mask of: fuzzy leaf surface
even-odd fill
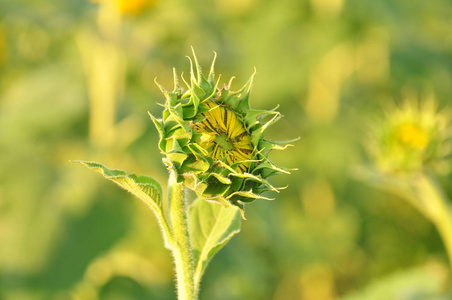
[[[128,174],[122,170],[116,170],[110,169],[99,163],[83,161],[74,161],[84,165],[90,169],[94,170],[103,175],[103,177],[114,182],[148,204],[153,210],[162,210],[162,188],[159,182],[148,176],[138,176],[134,174]]]
[[[236,234],[240,231],[241,223],[241,216],[238,208],[233,206],[226,208],[218,203],[207,201],[199,198],[191,205],[189,213],[189,226],[191,239],[191,243],[193,248],[195,272],[195,285],[198,286],[202,275],[207,265],[213,256]]]
[[[128,174],[122,170],[116,170],[110,169],[99,163],[83,161],[73,161],[79,163],[80,163],[93,170],[103,175],[103,177],[114,182],[147,204],[154,212],[163,231],[166,246],[169,247],[170,243],[171,235],[165,216],[162,201],[162,188],[159,182],[148,176],[143,175],[139,176],[135,174]]]

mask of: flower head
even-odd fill
[[[228,165],[235,165],[234,169],[241,173],[247,172],[249,167],[253,152],[253,148],[250,135],[246,130],[243,123],[235,112],[223,105],[217,104],[212,101],[208,101],[203,104],[210,110],[200,114],[201,118],[195,125],[195,131],[202,135],[195,141],[202,147],[208,151],[208,155],[213,159],[219,160],[225,157]]]
[[[216,55],[206,78],[193,51],[194,64],[191,59],[190,82],[182,78],[188,90],[184,90],[179,84],[179,78],[174,71],[174,88],[171,92],[159,85],[166,99],[161,120],[151,116],[159,132],[160,137],[159,148],[165,156],[163,160],[168,169],[176,174],[179,182],[183,182],[200,197],[209,200],[217,201],[227,206],[232,204],[242,208],[242,204],[259,198],[268,199],[261,194],[266,191],[279,191],[266,180],[270,175],[289,173],[288,169],[278,167],[268,159],[269,152],[274,149],[282,150],[289,146],[286,142],[272,142],[263,138],[267,128],[281,118],[281,114],[274,110],[255,110],[250,108],[249,100],[254,74],[239,91],[231,91],[232,78],[224,87],[219,88],[219,78],[215,79],[214,67]]]

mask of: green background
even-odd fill
[[[442,243],[434,227],[402,199],[371,187],[353,176],[353,168],[369,163],[364,150],[370,122],[383,113],[385,103],[398,102],[407,94],[433,94],[442,108],[452,101],[452,5],[448,0],[426,1],[416,0],[380,1],[346,0],[268,0],[162,1],[154,2],[137,14],[123,16],[120,24],[102,19],[98,4],[80,0],[0,1],[0,299],[11,300],[32,299],[103,299],[175,299],[172,260],[162,242],[157,224],[150,210],[126,192],[83,167],[69,162],[78,159],[98,161],[109,167],[153,176],[164,184],[167,177],[157,146],[157,133],[147,113],[161,114],[163,97],[154,82],[155,76],[164,87],[172,88],[172,67],[187,75],[192,45],[200,62],[207,70],[215,50],[218,54],[216,69],[226,84],[235,75],[233,87],[238,90],[257,68],[251,103],[255,109],[271,109],[277,105],[285,117],[268,131],[267,137],[273,141],[302,137],[289,150],[273,153],[271,157],[278,165],[299,168],[294,174],[275,177],[272,182],[280,186],[289,185],[272,201],[258,200],[246,207],[247,220],[243,222],[242,230],[211,262],[202,281],[201,299],[238,300],[417,299],[450,299],[450,271]],[[442,175],[440,179],[448,194],[452,196],[452,176]],[[106,110],[92,112],[96,103]]]

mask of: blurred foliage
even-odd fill
[[[444,248],[436,231],[419,213],[400,199],[351,179],[350,168],[366,161],[362,145],[369,129],[366,124],[382,113],[383,103],[400,100],[405,89],[434,94],[441,107],[451,103],[452,87],[452,6],[448,0],[429,1],[283,0],[138,1],[130,14],[120,13],[105,1],[98,3],[82,0],[0,1],[0,299],[174,299],[172,262],[163,245],[156,221],[147,207],[119,188],[69,161],[73,159],[93,160],[140,174],[152,174],[162,182],[168,178],[157,147],[158,137],[146,112],[160,114],[161,108],[155,103],[164,101],[153,80],[156,76],[164,87],[172,84],[171,66],[185,71],[189,63],[185,57],[193,44],[201,62],[210,62],[214,51],[218,51],[217,70],[224,77],[248,78],[255,65],[258,71],[251,100],[255,107],[270,109],[278,104],[285,118],[273,127],[267,137],[282,140],[300,136],[302,140],[284,153],[274,153],[272,158],[280,165],[300,168],[296,175],[275,177],[275,185],[290,185],[272,202],[257,202],[247,208],[247,218],[240,233],[216,257],[208,267],[202,284],[201,299],[301,300],[354,299],[450,299],[450,273]],[[451,174],[438,178],[452,196]],[[236,88],[245,84],[237,79]]]

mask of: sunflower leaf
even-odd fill
[[[73,162],[79,163],[103,175],[103,177],[114,182],[118,185],[132,194],[147,204],[155,214],[162,229],[166,247],[170,247],[169,239],[171,239],[171,234],[165,216],[162,200],[162,188],[159,182],[148,176],[139,176],[135,174],[128,174],[122,170],[116,170],[110,169],[99,163],[78,160]]]
[[[192,248],[193,246],[195,273],[195,285],[198,286],[203,273],[209,262],[216,253],[236,234],[240,231],[241,223],[241,216],[238,208],[234,206],[226,208],[220,204],[199,198],[191,206],[189,212],[189,226]]]

